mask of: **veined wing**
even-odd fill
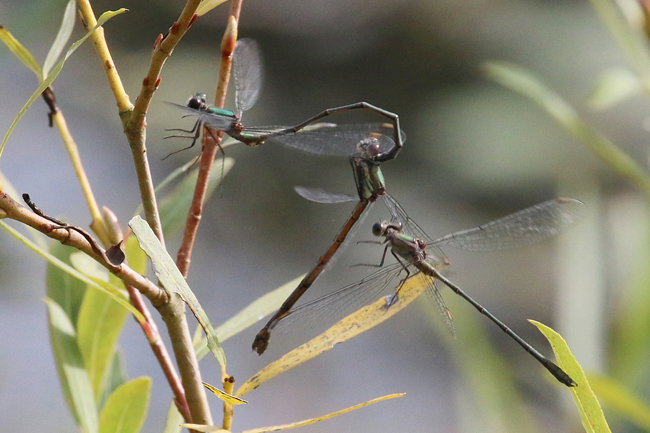
[[[400,272],[403,268],[400,262],[384,267],[361,280],[322,297],[297,307],[278,323],[275,329],[284,332],[291,330],[319,327],[323,325],[331,325],[369,303],[378,299],[381,294]]]
[[[434,241],[433,246],[448,245],[471,251],[480,251],[501,250],[518,247],[541,241],[556,235],[563,229],[579,220],[584,216],[585,210],[584,204],[578,200],[567,198],[557,198],[530,207],[472,229],[460,231],[447,235]]]
[[[295,186],[294,189],[299,195],[308,200],[314,202],[328,204],[333,204],[349,202],[358,201],[359,197],[352,196],[347,194],[330,192],[319,188],[310,188],[299,186]]]
[[[233,68],[236,92],[235,99],[238,117],[243,113],[253,107],[257,100],[262,86],[263,78],[263,69],[261,53],[258,43],[251,39],[242,39],[238,41],[233,54]]]
[[[367,157],[358,146],[362,141],[372,137],[376,138],[379,148],[377,153],[385,153],[394,147],[395,143],[391,137],[394,135],[392,125],[383,123],[355,124],[340,125],[331,123],[322,123],[312,125],[295,133],[271,137],[272,140],[291,148],[313,154],[344,157]]]

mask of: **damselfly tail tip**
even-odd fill
[[[252,345],[252,349],[260,355],[264,353],[267,348],[270,337],[270,333],[267,328],[263,328],[256,336],[254,341]]]
[[[575,387],[579,385],[561,368],[552,362],[548,360],[548,365],[545,365],[551,374],[560,382],[568,387]]]

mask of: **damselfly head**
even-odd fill
[[[206,95],[204,94],[197,93],[196,95],[190,98],[187,104],[187,107],[194,109],[199,110],[203,109],[207,104],[206,103]]]
[[[372,229],[373,235],[378,237],[382,236],[386,236],[390,230],[401,232],[402,228],[402,222],[390,222],[383,221],[385,222],[377,223],[373,224]]]
[[[372,158],[378,156],[381,152],[381,150],[378,138],[373,136],[370,136],[360,141],[357,146],[359,150],[362,155],[367,158]]]

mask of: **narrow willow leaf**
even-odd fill
[[[151,385],[151,378],[147,377],[141,377],[125,383],[115,390],[115,391],[108,399],[101,412],[99,419],[99,433],[138,433],[143,425],[147,413],[149,401]]]
[[[227,0],[204,0],[199,6],[196,11],[197,16],[202,16],[206,13],[218,6],[226,1]]]
[[[172,401],[168,413],[166,420],[166,424],[163,433],[180,433],[182,428],[181,425],[184,421],[183,417],[178,410],[174,401]]]
[[[126,244],[125,252],[129,266],[130,267],[139,274],[144,275],[146,274],[147,264],[147,257],[145,252],[141,249],[137,240],[135,236],[132,235],[128,237]]]
[[[241,433],[258,433],[273,432],[308,425],[334,417],[382,401],[395,398],[403,397],[406,393],[396,393],[377,398],[342,410],[318,417],[288,424],[253,429],[244,431]]]
[[[66,315],[70,318],[71,322],[76,329],[79,312],[87,286],[84,282],[76,278],[72,275],[52,262],[47,263],[46,280],[46,293],[47,297],[53,300],[64,310]],[[79,250],[57,243],[51,243],[51,255],[67,265],[71,263],[70,257],[72,253]]]
[[[243,384],[234,395],[240,397],[272,378],[291,369],[302,363],[315,357],[332,348],[337,344],[348,340],[370,329],[391,317],[404,308],[419,296],[426,288],[418,278],[410,278],[401,289],[398,301],[386,309],[386,299],[382,298],[372,304],[362,308],[343,319],[323,333],[301,346],[286,354],[278,360],[266,366]]]
[[[50,70],[63,51],[64,47],[68,42],[75,24],[75,12],[76,0],[69,0],[64,13],[61,25],[53,43],[45,59],[43,66],[42,78],[44,78],[48,75]]]
[[[103,267],[97,262],[89,256],[82,252],[75,249],[73,249],[69,256],[70,262],[74,268],[88,277],[97,280],[105,282],[109,282],[109,273],[107,269]]]
[[[595,374],[587,374],[590,385],[594,392],[606,407],[613,409],[630,421],[646,431],[650,431],[650,403],[634,393],[617,380],[603,375]]]
[[[75,419],[85,433],[96,433],[98,429],[98,419],[92,387],[85,368],[83,357],[78,346],[74,327],[65,312],[53,299],[44,298],[49,312],[49,319],[50,337],[61,385],[68,407]]]
[[[114,353],[113,357],[110,363],[110,366],[107,372],[103,395],[102,395],[100,403],[97,407],[103,407],[109,396],[120,386],[126,382],[126,372],[123,364],[121,351],[120,353],[119,347]]]
[[[129,223],[140,244],[140,246],[149,257],[152,263],[154,272],[165,289],[173,293],[178,293],[191,310],[206,334],[208,347],[224,370],[226,366],[226,360],[225,355],[214,330],[206,314],[172,259],[162,245],[149,226],[147,222],[137,215]]]
[[[80,311],[78,323],[78,344],[84,359],[87,371],[94,391],[95,401],[99,402],[103,392],[108,369],[111,365],[117,346],[117,342],[129,312],[109,297],[105,293],[93,290],[87,290]]]
[[[258,322],[264,317],[278,310],[284,301],[306,275],[304,274],[295,279],[268,293],[259,298],[241,310],[216,329],[217,337],[221,343],[252,325]],[[199,361],[208,352],[207,341],[204,337],[195,342],[194,347]]]
[[[230,433],[230,430],[225,430],[221,427],[189,423],[185,424],[181,424],[180,427],[184,427],[186,428],[204,433]]]
[[[84,283],[90,288],[97,290],[103,291],[125,308],[131,312],[140,323],[145,320],[141,313],[131,305],[120,290],[110,285],[110,283],[98,282],[84,275],[76,270],[71,266],[65,263],[30,241],[20,233],[2,221],[0,221],[0,225],[17,239],[45,259],[51,264],[55,266],[69,275]],[[80,305],[81,299],[80,295],[77,303],[72,303],[73,300],[64,299],[62,306],[71,303],[72,312],[74,305]],[[74,318],[76,324],[76,314]]]
[[[597,398],[592,390],[582,369],[577,361],[573,356],[566,342],[560,335],[550,328],[536,321],[528,320],[532,323],[541,331],[548,340],[552,347],[559,365],[577,384],[577,386],[570,388],[575,404],[579,411],[584,428],[589,433],[601,433],[610,432],[609,428]]]
[[[650,73],[650,58],[647,48],[647,38],[638,26],[631,25],[626,19],[620,8],[621,3],[613,0],[591,0],[592,5],[598,14],[601,20],[609,29],[612,35],[618,44],[626,54],[640,76],[648,76]]]
[[[175,233],[185,225],[187,214],[193,199],[193,194],[196,184],[199,170],[197,169],[192,170],[177,186],[160,200],[159,206],[161,222],[165,235],[169,236]],[[223,177],[226,176],[234,164],[233,158],[225,158],[225,161],[219,158],[215,163],[211,170],[206,193],[205,202],[210,197]]]
[[[582,142],[587,148],[615,171],[626,178],[650,198],[650,179],[644,168],[607,138],[580,118],[578,114],[560,95],[548,88],[534,75],[520,66],[503,62],[487,62],[482,66],[488,76],[505,87],[517,92],[538,104],[578,140]]]
[[[109,19],[128,10],[123,8],[116,11],[111,11],[103,13],[100,17],[96,26],[88,31],[84,36],[73,44],[67,52],[63,59],[58,62],[52,69],[46,78],[42,82],[20,110],[12,122],[0,146],[0,157],[1,157],[6,143],[13,130],[26,111],[32,104],[43,92],[48,87],[49,87],[56,78],[62,69],[66,61],[82,43]]]
[[[247,401],[231,395],[205,382],[202,382],[205,388],[206,388],[214,394],[220,399],[227,403],[232,405],[247,404]]]
[[[607,109],[633,96],[641,93],[642,89],[642,84],[638,77],[628,70],[624,68],[612,68],[603,72],[599,77],[594,88],[588,98],[590,104],[592,108],[599,110]]]
[[[34,72],[39,80],[42,78],[42,70],[40,66],[29,51],[4,27],[0,26],[0,38],[14,55],[27,67]]]

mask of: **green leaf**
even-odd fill
[[[129,236],[126,243],[125,252],[128,263],[131,268],[138,273],[142,275],[146,275],[147,263],[147,257],[144,251],[140,247],[138,242],[135,236]]]
[[[612,68],[603,72],[598,79],[595,87],[588,98],[590,104],[594,109],[601,110],[611,107],[627,99],[632,96],[640,94],[642,90],[642,84],[638,77],[628,70],[624,68]]]
[[[97,412],[91,384],[86,371],[83,358],[78,346],[74,327],[66,313],[53,299],[45,298],[49,313],[49,323],[50,337],[56,365],[65,399],[69,409],[76,420],[81,426],[85,433],[94,433],[98,431],[98,425]]]
[[[603,23],[608,27],[612,35],[618,44],[628,57],[631,63],[639,75],[647,77],[650,73],[650,58],[647,47],[647,36],[642,32],[638,26],[634,26],[626,20],[617,2],[613,0],[590,0]]]
[[[184,421],[183,417],[178,410],[174,402],[172,401],[167,417],[166,422],[165,428],[163,433],[180,433],[182,428],[181,425]]]
[[[633,393],[619,382],[612,378],[603,375],[595,374],[588,374],[588,378],[591,386],[595,393],[603,403],[606,406],[617,411],[639,427],[650,432],[650,404],[639,396]]]
[[[147,223],[141,217],[135,216],[129,223],[141,246],[152,262],[154,272],[165,289],[173,293],[178,293],[191,310],[206,334],[208,347],[224,370],[226,366],[226,360],[225,355],[214,330],[206,314],[172,259],[164,248]]]
[[[160,201],[159,207],[162,227],[166,236],[170,236],[180,229],[184,227],[187,217],[188,211],[192,202],[194,190],[198,176],[198,167],[193,170],[171,191],[163,198]],[[222,178],[226,176],[234,164],[233,158],[225,158],[225,161],[219,158],[213,165],[208,182],[208,187],[206,193],[205,201],[207,201],[218,185]]]
[[[123,307],[104,293],[94,290],[87,290],[81,308],[78,321],[78,342],[94,392],[95,401],[99,402],[102,395],[107,374],[107,370],[110,366],[116,350],[118,338],[125,323],[128,313]]]
[[[87,33],[80,39],[73,44],[67,52],[63,59],[58,62],[52,69],[48,75],[41,83],[36,90],[30,97],[13,120],[0,146],[0,158],[2,154],[6,143],[13,130],[26,111],[32,104],[42,93],[45,89],[51,85],[62,69],[66,61],[82,43],[109,19],[116,15],[120,14],[128,10],[123,8],[117,11],[111,11],[103,13],[100,17],[96,26]]]
[[[73,249],[69,256],[70,262],[74,268],[88,277],[98,281],[105,282],[109,282],[109,274],[107,269],[103,267],[97,262],[89,256],[79,250]]]
[[[120,386],[126,382],[126,372],[124,367],[120,350],[117,348],[111,361],[106,377],[106,383],[99,407],[103,407],[109,396]]]
[[[70,37],[75,24],[76,0],[70,0],[67,5],[63,17],[62,22],[56,37],[47,55],[43,65],[43,70],[41,79],[47,76],[50,70],[62,52]]]
[[[149,401],[151,385],[151,378],[147,377],[141,377],[130,381],[122,385],[110,396],[101,412],[99,419],[99,433],[136,433],[140,431],[146,417]]]
[[[47,297],[55,301],[65,312],[76,329],[79,312],[87,286],[84,282],[76,278],[51,261],[47,265],[46,277]],[[57,243],[51,243],[51,254],[67,265],[71,264],[70,255],[79,250]]]
[[[304,277],[303,275],[266,294],[254,301],[229,319],[215,330],[219,341],[222,342],[252,325],[260,321],[260,319],[278,310],[284,301]],[[197,359],[201,359],[208,351],[206,338],[202,338],[194,343],[194,347],[197,355]]]
[[[483,69],[489,77],[503,86],[521,94],[539,105],[550,115],[570,132],[573,136],[584,144],[587,148],[615,171],[624,177],[643,192],[650,198],[650,180],[644,168],[607,138],[582,120],[574,109],[559,95],[542,84],[540,80],[528,71],[519,66],[503,62],[488,62],[483,65]]]
[[[42,70],[40,66],[29,51],[6,29],[0,25],[0,38],[10,50],[22,63],[35,73],[38,79],[40,80],[42,76]]]
[[[573,397],[580,414],[583,426],[588,433],[601,433],[610,432],[610,430],[599,403],[581,367],[577,361],[573,356],[566,342],[560,335],[550,328],[536,321],[530,320],[544,335],[548,340],[552,347],[559,365],[578,385],[570,389]]]
[[[110,283],[94,280],[88,277],[76,270],[72,267],[31,242],[27,238],[4,222],[0,220],[0,225],[17,239],[56,267],[84,283],[90,288],[97,290],[103,291],[125,308],[135,315],[136,320],[142,322],[145,320],[142,314],[130,304],[124,292],[111,285]],[[81,295],[74,297],[66,291],[62,293],[53,293],[61,298],[61,305],[73,312],[77,310],[81,302]],[[73,318],[73,323],[76,323],[76,312]],[[50,294],[48,285],[48,296]]]

